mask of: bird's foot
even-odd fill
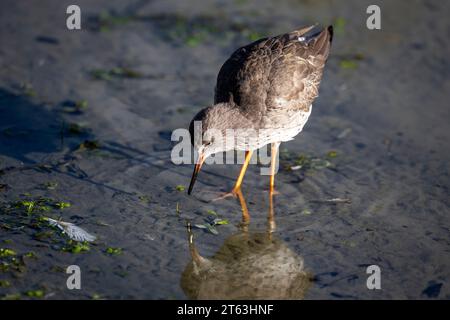
[[[239,190],[233,189],[232,191],[225,193],[220,196],[211,200],[214,202],[220,200],[226,199],[227,198],[232,197],[236,198],[238,195]]]

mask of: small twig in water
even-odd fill
[[[325,203],[334,204],[338,203],[342,203],[351,204],[351,199],[345,198],[331,198],[333,199],[319,200],[313,200],[310,202]]]

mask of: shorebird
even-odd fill
[[[188,191],[191,194],[197,176],[206,158],[215,153],[231,150],[245,150],[245,159],[239,175],[233,188],[229,195],[235,195],[240,188],[253,151],[271,143],[270,193],[274,191],[275,162],[280,143],[291,140],[302,130],[310,115],[313,101],[317,97],[325,63],[328,57],[333,36],[332,26],[322,30],[313,25],[292,32],[269,38],[263,38],[236,50],[220,69],[215,89],[214,105],[201,110],[192,120],[189,127],[192,143],[197,152],[198,156]],[[226,133],[228,129],[239,130],[239,134],[232,138],[233,143],[227,143]],[[198,141],[194,141],[194,130],[196,121],[200,121],[202,125]]]

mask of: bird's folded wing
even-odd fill
[[[215,103],[229,102],[233,100],[243,113],[251,114],[256,122],[269,113],[275,113],[283,109],[303,110],[307,111],[312,102],[317,95],[324,65],[329,52],[331,35],[328,29],[309,37],[303,36],[314,27],[307,27],[296,31],[271,38],[262,39],[236,50],[224,64],[219,72],[215,92]]]

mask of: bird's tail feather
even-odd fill
[[[306,39],[304,41],[311,47],[312,47],[315,54],[325,56],[323,57],[327,58],[330,50],[331,44],[333,37],[333,28],[331,25],[324,29],[320,28],[318,31],[316,28],[312,28],[302,36]]]

